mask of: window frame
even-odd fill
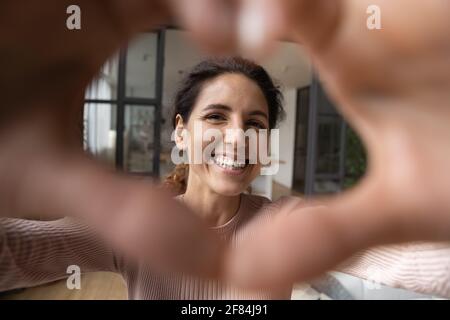
[[[127,60],[128,52],[128,47],[121,48],[118,55],[117,88],[117,95],[116,99],[84,99],[84,103],[91,103],[116,105],[117,110],[116,117],[116,142],[115,165],[117,170],[124,171],[124,143],[125,121],[125,110],[126,106],[144,106],[154,108],[154,139],[153,162],[153,171],[148,173],[140,172],[138,173],[128,172],[135,175],[159,177],[160,166],[159,161],[161,149],[161,124],[163,79],[165,44],[165,29],[143,32],[145,33],[155,33],[157,37],[156,68],[155,98],[126,97],[126,90]]]

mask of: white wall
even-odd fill
[[[196,64],[208,56],[191,43],[188,38],[189,33],[178,30],[166,30],[165,47],[164,85],[163,98],[164,104],[170,105],[178,84],[185,74]],[[308,85],[311,81],[311,65],[309,57],[299,45],[287,42],[280,42],[278,48],[270,58],[260,62],[275,81],[283,87],[290,88],[300,88]]]
[[[279,170],[277,174],[273,176],[273,180],[289,188],[292,187],[294,171],[294,157],[295,135],[296,108],[297,92],[297,88],[283,88],[284,102],[284,106],[286,114],[286,117],[284,121],[280,122],[279,126],[280,132],[280,144],[279,149],[280,159]]]

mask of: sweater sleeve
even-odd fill
[[[78,266],[81,273],[96,271],[117,271],[116,262],[113,252],[85,225],[67,218],[54,221],[35,221],[18,219],[0,218],[0,291],[34,286],[68,277],[74,271],[68,271],[68,266]]]
[[[450,242],[435,243],[429,242],[414,242],[414,243],[390,245],[377,247],[357,253],[352,257],[336,268],[336,270],[345,273],[377,283],[392,287],[405,289],[416,292],[450,298]],[[272,204],[271,210],[279,210],[288,201],[293,200],[300,201],[295,197],[284,197]],[[297,208],[306,207],[310,205],[306,202],[298,202]]]
[[[450,298],[450,243],[409,243],[407,244],[402,244],[377,247],[358,253],[338,267],[339,271],[377,283],[389,286],[427,294]]]

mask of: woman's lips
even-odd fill
[[[225,156],[219,155],[220,156],[216,156],[211,160],[213,160],[211,164],[218,168],[219,171],[228,175],[237,176],[243,174],[249,165],[246,163],[241,163],[237,161],[234,161],[233,158]]]
[[[225,174],[233,176],[239,176],[243,174],[246,171],[247,167],[247,166],[243,168],[237,169],[233,169],[227,168],[220,166],[215,163],[213,165],[220,171]]]

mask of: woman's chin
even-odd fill
[[[216,186],[215,184],[214,189],[216,193],[221,195],[230,197],[235,196],[237,196],[246,191],[246,187],[239,184],[224,182],[217,181]]]

